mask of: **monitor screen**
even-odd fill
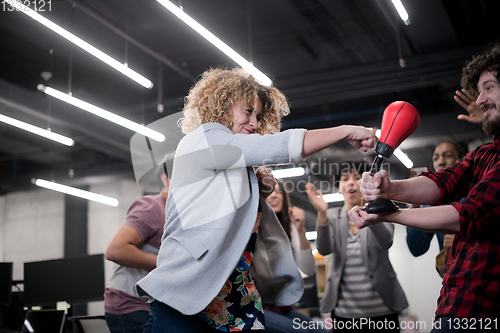
[[[9,304],[12,292],[13,267],[13,263],[9,262],[0,262],[0,304]]]
[[[104,254],[98,254],[79,257],[74,257],[52,260],[24,263],[24,301],[25,305],[37,305],[52,304],[59,301],[65,301],[69,303],[82,303],[93,301],[103,300],[103,295],[105,286],[104,271]]]
[[[29,310],[26,314],[25,320],[22,329],[21,333],[61,333],[64,331],[65,317],[65,312],[61,310]]]

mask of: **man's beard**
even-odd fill
[[[485,133],[489,136],[493,136],[500,137],[500,120],[498,116],[494,116],[496,117],[490,117],[490,119],[485,119],[483,122],[483,129]]]

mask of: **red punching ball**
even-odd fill
[[[385,109],[382,120],[381,133],[380,141],[395,149],[410,135],[415,131],[419,124],[420,118],[418,111],[414,106],[406,102],[401,101],[397,101],[392,103]]]
[[[389,158],[397,147],[410,135],[415,131],[418,126],[420,119],[417,109],[412,105],[406,102],[400,101],[396,101],[387,106],[383,114],[381,130],[381,135],[375,150],[377,155],[372,165],[371,172],[372,176],[378,171],[381,165],[383,158]]]
[[[395,149],[410,135],[415,131],[419,124],[420,118],[418,111],[414,106],[406,102],[400,101],[392,102],[385,110],[382,119],[381,134],[375,150],[377,154],[372,165],[370,174],[374,176],[376,172],[380,169],[383,159],[390,157]],[[399,209],[391,200],[385,199],[376,199],[365,204],[363,210],[369,213],[378,213],[386,211],[393,211]]]

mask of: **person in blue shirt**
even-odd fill
[[[433,166],[435,171],[438,171],[453,165],[457,160],[462,158],[465,154],[465,149],[459,144],[450,141],[446,141],[439,144],[435,149],[433,156]],[[413,256],[417,257],[422,255],[427,252],[430,246],[434,233],[427,232],[408,227],[407,228],[407,234],[406,239],[408,247]],[[443,234],[435,234],[438,241],[440,250],[443,250],[443,243],[445,235]]]

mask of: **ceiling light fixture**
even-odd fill
[[[140,84],[146,88],[150,89],[153,87],[153,83],[149,80],[113,58],[76,36],[61,27],[22,4],[22,1],[14,0],[5,0],[4,2],[8,4],[18,11],[25,14],[53,31],[81,48],[113,68]]]
[[[74,146],[74,140],[65,136],[55,133],[27,123],[23,122],[7,116],[0,114],[0,121],[19,128],[55,141],[68,146]]]
[[[399,159],[408,169],[412,168],[414,164],[413,163],[409,157],[401,150],[398,148],[396,148],[393,153],[393,155]],[[379,138],[380,138],[381,134],[381,130],[379,129],[377,130],[376,131],[376,137]]]
[[[394,156],[395,156],[409,169],[411,169],[413,167],[413,163],[405,153],[404,153],[399,148],[394,151]]]
[[[305,174],[305,169],[302,167],[295,167],[297,168],[292,168],[282,169],[272,170],[272,173],[275,178],[284,178],[301,176]]]
[[[402,0],[392,0],[392,2],[396,9],[399,15],[405,24],[405,25],[409,25],[411,23],[409,19],[409,16],[406,10],[401,1]]]
[[[35,185],[45,188],[71,195],[93,201],[108,205],[115,207],[118,206],[119,202],[117,199],[87,191],[64,185],[53,182],[48,181],[41,179],[34,180]]]
[[[47,94],[84,110],[98,116],[136,132],[155,140],[162,143],[165,139],[165,135],[141,125],[103,109],[74,97],[70,95],[46,86],[40,83],[37,87],[38,90],[46,93]]]
[[[181,9],[171,2],[167,0],[156,0],[162,5],[180,19],[197,32],[203,37],[224,53],[252,75],[257,80],[262,84],[269,87],[273,82],[269,78],[231,48],[217,37],[196,21],[188,15]]]

